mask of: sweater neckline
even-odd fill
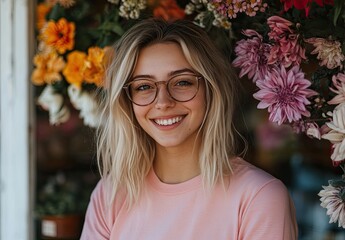
[[[168,184],[161,181],[155,173],[153,168],[151,168],[148,175],[148,181],[151,186],[156,190],[162,193],[167,194],[180,194],[198,189],[201,185],[202,181],[201,180],[201,175],[196,176],[186,181],[180,183],[174,184]]]

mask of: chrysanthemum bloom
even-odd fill
[[[289,27],[293,25],[293,23],[292,22],[285,19],[281,17],[277,16],[272,16],[267,19],[267,23],[270,29],[270,31],[268,34],[269,38],[273,40],[278,41],[281,39],[282,35],[286,35],[290,33],[293,33],[292,29]]]
[[[332,76],[332,81],[334,88],[330,87],[330,90],[338,95],[336,95],[336,96],[329,101],[328,100],[328,104],[332,104],[337,105],[345,102],[345,74],[341,73],[337,73],[339,74]]]
[[[287,71],[283,66],[280,69],[276,68],[266,74],[265,79],[259,80],[255,84],[261,89],[252,96],[260,101],[257,107],[260,109],[268,108],[269,116],[269,120],[273,122],[277,122],[279,125],[287,121],[290,123],[296,121],[300,120],[302,116],[309,117],[311,113],[306,109],[306,105],[310,104],[310,102],[307,98],[317,94],[316,92],[308,88],[311,84],[311,82],[304,78],[304,74],[297,65]]]
[[[47,24],[42,30],[42,38],[48,46],[51,46],[55,48],[60,54],[64,54],[67,50],[72,50],[74,47],[75,25],[73,22],[68,22],[65,18],[61,18],[56,22],[52,20],[50,20]]]
[[[312,44],[316,48],[310,53],[313,54],[318,54],[317,59],[321,61],[319,66],[325,66],[329,69],[333,69],[337,67],[343,68],[343,64],[342,63],[345,59],[345,57],[342,52],[341,45],[340,41],[326,39],[322,38],[310,38],[305,40],[305,42]]]
[[[274,41],[274,45],[272,46],[271,51],[269,55],[268,64],[272,64],[279,63],[283,65],[287,68],[293,65],[300,65],[302,59],[306,59],[305,53],[305,49],[298,43],[299,35],[294,33],[290,27],[293,23],[281,17],[275,16],[271,16],[273,17],[268,18],[267,22],[271,30],[268,34],[270,39]]]
[[[321,204],[320,204],[322,207],[327,209],[327,213],[330,217],[330,219],[329,223],[334,223],[338,222],[338,227],[340,227],[345,228],[345,186],[333,186],[330,184],[327,186],[323,186],[323,190],[321,190],[318,194],[321,198],[320,197]]]
[[[274,64],[279,63],[283,65],[283,66],[287,68],[293,65],[297,65],[298,66],[302,63],[302,59],[306,59],[305,53],[305,49],[301,47],[298,43],[298,36],[294,34],[290,34],[287,39],[282,39],[279,43],[272,46],[271,49],[268,60],[268,64]]]
[[[33,60],[34,62],[35,68],[32,73],[31,78],[31,80],[34,85],[38,85],[51,84],[57,81],[63,80],[60,72],[61,72],[65,66],[65,62],[61,56],[59,56],[56,52],[52,52],[48,54],[42,54],[42,53],[35,55]]]
[[[235,51],[237,58],[231,63],[236,67],[241,68],[239,76],[242,77],[247,74],[249,78],[251,78],[254,83],[259,79],[264,79],[267,72],[271,70],[275,66],[267,64],[267,60],[269,56],[271,45],[267,44],[268,43],[263,43],[262,38],[260,34],[253,30],[246,30],[242,33],[250,38],[245,40],[243,39],[236,43]]]
[[[82,72],[84,80],[88,83],[95,84],[100,87],[103,83],[103,80],[105,68],[105,61],[104,57],[105,53],[104,53],[103,49],[102,49],[98,47],[92,47],[88,49],[88,54],[85,60]]]
[[[47,15],[50,11],[52,7],[50,5],[43,3],[39,3],[37,7],[36,24],[36,26],[38,30],[42,29],[42,28],[46,22],[46,17]]]
[[[81,85],[84,79],[83,74],[84,65],[86,60],[87,55],[83,52],[79,51],[73,51],[67,55],[67,62],[66,66],[63,71],[63,74],[68,82],[77,86],[77,87],[81,87]]]
[[[345,159],[345,104],[340,104],[334,109],[333,114],[333,121],[331,122],[327,122],[326,124],[331,130],[326,134],[322,135],[322,138],[328,140],[333,144],[332,149],[333,147],[333,153],[332,151],[331,160],[332,158],[334,164],[337,165],[342,161]]]

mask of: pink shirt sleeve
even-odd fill
[[[241,225],[239,231],[239,239],[246,240],[293,240],[297,239],[297,226],[295,216],[294,206],[286,188],[281,181],[274,179],[265,184],[255,195],[254,197],[248,205],[242,217]]]
[[[97,185],[92,194],[91,197],[86,214],[82,234],[80,240],[109,240],[110,235],[109,219],[106,219],[108,215],[105,206],[106,206],[104,196],[104,188],[103,183],[101,180]]]

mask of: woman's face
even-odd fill
[[[193,147],[197,136],[197,133],[203,121],[206,111],[205,88],[204,79],[199,79],[199,87],[195,97],[188,101],[184,102],[179,102],[173,99],[168,93],[166,84],[158,84],[158,92],[155,100],[150,104],[146,106],[140,106],[133,104],[134,113],[138,122],[145,132],[154,139],[158,147],[163,147],[167,148],[174,147]],[[194,71],[186,59],[180,46],[174,43],[158,43],[146,47],[141,50],[139,54],[137,64],[134,70],[133,79],[149,79],[155,82],[168,80],[175,76],[183,74],[191,75]]]

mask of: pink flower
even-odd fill
[[[287,121],[290,123],[296,121],[300,120],[302,116],[309,117],[310,115],[309,111],[306,109],[306,105],[311,104],[307,98],[316,95],[316,92],[308,88],[311,84],[311,82],[304,78],[304,74],[297,65],[287,71],[283,66],[280,69],[276,68],[269,72],[267,74],[263,80],[257,80],[256,85],[261,89],[252,96],[260,101],[257,107],[260,109],[268,108],[269,116],[269,120],[273,122],[277,122],[279,125]]]
[[[294,32],[289,27],[293,25],[293,23],[285,19],[278,16],[272,16],[267,19],[267,23],[269,27],[271,30],[268,34],[269,38],[274,40],[278,42],[282,35],[287,35],[285,34]]]
[[[235,48],[236,58],[233,62],[233,66],[241,68],[239,76],[242,77],[247,74],[249,78],[251,78],[255,83],[259,79],[263,79],[268,71],[274,67],[274,66],[267,64],[267,60],[269,56],[271,45],[262,42],[262,36],[254,30],[248,30],[243,31],[243,34],[251,38],[244,40],[238,41]]]
[[[325,66],[329,69],[333,69],[337,67],[343,68],[342,62],[345,60],[345,56],[342,53],[341,44],[339,41],[320,38],[310,38],[305,40],[305,42],[313,44],[315,48],[311,53],[312,54],[318,54],[317,59],[321,60],[320,66]]]
[[[269,55],[268,64],[272,64],[279,63],[285,67],[289,67],[292,65],[300,65],[302,59],[306,59],[305,53],[305,49],[301,47],[298,43],[299,35],[294,33],[290,27],[293,23],[281,17],[275,16],[271,16],[273,17],[268,18],[267,22],[271,30],[268,34],[270,39],[274,41],[274,44]]]
[[[339,74],[333,76],[332,79],[333,84],[335,88],[330,88],[331,91],[337,94],[336,96],[329,101],[328,100],[328,104],[334,104],[336,105],[345,102],[345,74],[341,73],[337,73]]]

